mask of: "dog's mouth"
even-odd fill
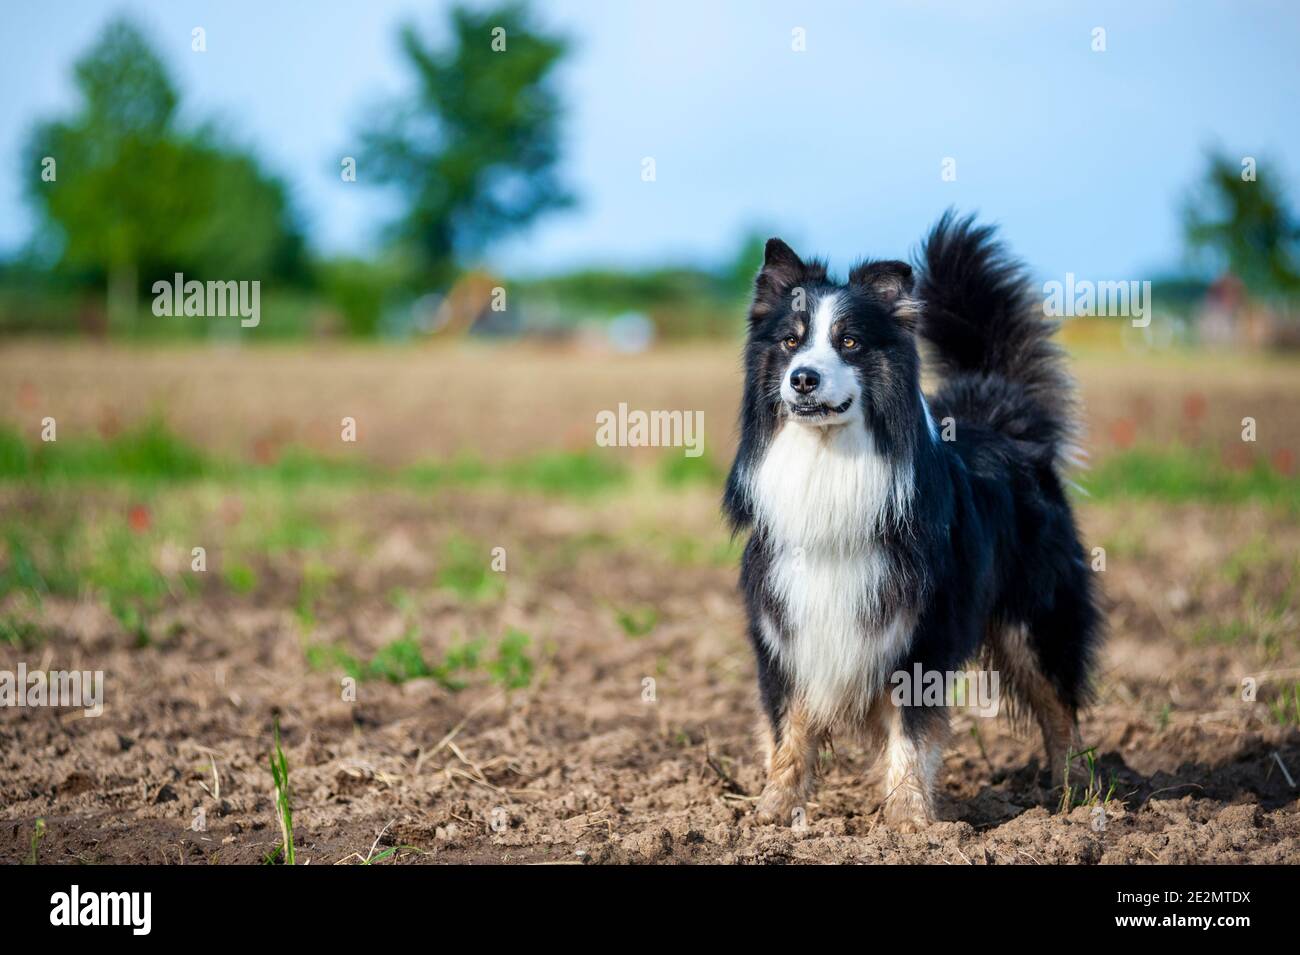
[[[791,413],[797,417],[808,419],[828,418],[842,414],[848,410],[854,401],[851,397],[836,406],[817,402],[797,402],[789,405]]]

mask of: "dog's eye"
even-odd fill
[[[857,343],[855,339],[850,336],[843,336],[841,339],[841,346],[846,349],[851,349],[855,347]]]
[[[792,335],[785,338],[783,343],[786,348],[793,349],[797,347],[799,343],[798,337]]]

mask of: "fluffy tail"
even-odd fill
[[[959,218],[949,209],[932,230],[922,248],[917,293],[923,304],[920,333],[933,347],[933,357],[948,380],[944,394],[958,416],[969,415],[1034,448],[1058,465],[1076,463],[1077,411],[1073,381],[1065,370],[1063,353],[1051,338],[1058,325],[1044,318],[1041,301],[1034,293],[1023,265],[1009,257],[991,226],[976,226],[973,217]]]

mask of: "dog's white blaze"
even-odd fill
[[[802,345],[792,358],[789,368],[781,383],[781,396],[786,401],[792,403],[799,397],[791,385],[790,372],[800,368],[810,368],[817,372],[821,380],[816,393],[817,398],[825,404],[836,406],[853,397],[855,405],[861,402],[860,385],[854,368],[844,361],[832,342],[831,328],[835,321],[839,298],[839,293],[831,293],[817,300],[810,327]]]
[[[784,610],[785,639],[765,620],[760,633],[815,718],[827,724],[848,713],[862,714],[882,685],[914,626],[909,613],[884,616],[881,595],[892,569],[877,536],[884,523],[902,518],[913,490],[910,471],[893,468],[876,450],[860,416],[847,424],[823,430],[788,421],[776,435],[752,481],[751,492],[757,521],[767,530],[774,552],[767,582]]]

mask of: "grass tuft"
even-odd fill
[[[659,465],[659,478],[669,488],[676,488],[691,484],[700,484],[720,488],[725,480],[726,475],[709,456],[688,457],[679,453],[664,454]]]
[[[282,842],[270,855],[266,860],[269,864],[279,858],[284,864],[294,865],[296,861],[293,832],[292,809],[289,782],[289,769],[286,757],[281,745],[279,720],[277,716],[274,723],[274,738],[273,749],[270,755],[270,765],[275,791],[275,809],[282,836]]]
[[[536,665],[527,651],[532,639],[520,631],[511,629],[498,641],[494,657],[486,657],[487,641],[481,638],[451,644],[438,662],[431,664],[426,660],[416,628],[412,625],[404,635],[380,648],[367,663],[337,644],[310,644],[304,649],[308,665],[317,670],[337,669],[358,680],[386,680],[393,683],[402,683],[412,679],[432,678],[448,691],[457,692],[469,686],[475,674],[484,674],[490,681],[509,689],[523,688],[531,683]]]
[[[1284,727],[1293,726],[1300,727],[1300,682],[1296,682],[1293,686],[1290,695],[1284,690],[1270,706],[1270,710],[1278,725]]]
[[[621,628],[628,637],[637,638],[647,635],[654,629],[660,619],[657,609],[651,605],[643,607],[615,610],[615,616]]]
[[[24,864],[36,866],[38,863],[39,846],[45,836],[47,828],[44,818],[38,817],[35,821],[33,832],[30,841],[29,852]]]
[[[491,570],[487,549],[461,537],[453,536],[446,542],[443,559],[437,577],[438,585],[451,591],[463,602],[485,602],[499,597],[505,589],[504,575]]]
[[[1063,770],[1063,789],[1060,807],[1061,812],[1068,812],[1081,806],[1103,806],[1112,800],[1118,784],[1113,772],[1104,793],[1096,757],[1096,747],[1091,747],[1083,751],[1068,753]],[[1070,770],[1071,764],[1081,759],[1088,770],[1088,782],[1082,786],[1077,786],[1072,783]]]

